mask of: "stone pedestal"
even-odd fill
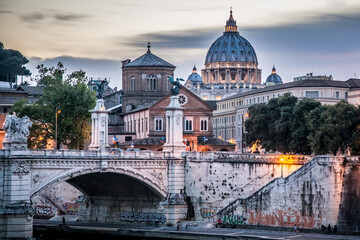
[[[32,237],[32,230],[33,212],[30,201],[30,187],[31,183],[30,178],[30,165],[28,161],[21,161],[12,159],[12,161],[0,165],[4,170],[0,175],[2,182],[0,189],[3,194],[0,198],[0,239],[6,239],[10,238],[25,239]]]
[[[29,151],[27,147],[27,138],[29,134],[29,127],[33,124],[28,117],[19,118],[14,114],[12,115],[7,115],[6,120],[3,126],[6,132],[3,144],[5,150],[4,154],[8,157],[9,160],[0,162],[0,218],[0,239],[16,238],[17,239],[30,239],[32,236],[32,230],[33,212],[30,201],[30,188],[31,184],[30,169],[30,164],[29,160],[23,159],[19,156],[29,155]]]
[[[185,151],[185,146],[183,142],[183,108],[179,104],[177,96],[170,96],[170,102],[169,106],[165,108],[166,110],[166,142],[163,147],[163,152],[167,152],[172,157],[181,158],[181,153]]]
[[[108,147],[109,147],[108,140],[108,112],[105,108],[103,99],[99,99],[96,101],[96,105],[94,109],[90,111],[91,113],[92,124],[91,143],[88,149],[91,150],[105,150],[107,146]]]
[[[185,160],[180,156],[185,150],[185,146],[183,142],[183,108],[179,104],[177,96],[171,96],[169,106],[165,108],[166,110],[166,142],[163,147],[163,152],[166,152],[170,158],[168,161],[168,194],[165,201],[162,203],[167,214],[167,223],[173,224],[180,220],[186,219],[187,209],[187,204],[185,200],[184,187],[184,180]]]

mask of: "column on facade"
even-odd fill
[[[229,84],[230,84],[231,80],[230,71],[228,68],[225,73],[226,73],[225,76],[225,82]]]
[[[236,82],[239,83],[241,83],[241,70],[237,70],[236,78]]]

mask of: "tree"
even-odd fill
[[[307,120],[309,115],[312,110],[321,106],[321,103],[312,99],[304,98],[296,104],[294,110],[292,119],[290,124],[292,131],[290,141],[290,147],[292,152],[304,154],[311,154],[312,152],[310,144],[308,137],[310,134],[310,130],[309,125]]]
[[[297,98],[287,93],[278,98],[271,99],[268,104],[256,104],[251,106],[248,111],[249,113],[249,119],[245,123],[246,129],[248,132],[247,144],[253,144],[259,139],[261,146],[268,150],[287,152],[291,151],[289,141],[291,133],[291,125],[289,120],[292,119],[293,111],[295,105],[297,101]]]
[[[0,41],[0,81],[4,81],[9,82],[11,88],[15,82],[16,84],[17,75],[25,76],[29,76],[31,75],[30,71],[23,66],[29,62],[19,51],[11,49],[4,49],[4,45]]]
[[[360,123],[359,119],[360,115],[358,110],[355,106],[351,105],[345,101],[341,101],[333,106],[323,106],[320,108],[315,108],[311,113],[308,120],[311,131],[309,135],[310,143],[312,150],[317,154],[326,154],[330,153],[335,155],[339,152],[345,152],[350,148],[354,146],[354,142],[356,142],[357,132],[357,128]]]
[[[56,110],[60,109],[61,113],[58,114],[58,124],[57,149],[61,143],[65,144],[71,149],[84,149],[84,142],[90,137],[90,115],[89,110],[95,106],[96,99],[94,94],[90,92],[86,85],[86,79],[85,72],[80,70],[72,73],[63,79],[65,68],[60,61],[57,66],[48,68],[41,64],[37,67],[39,74],[36,79],[38,85],[44,86],[44,93],[34,105],[27,105],[25,100],[15,103],[12,111],[16,112],[21,116],[27,115],[34,123],[30,130],[30,135],[29,148],[44,148],[47,139],[55,139],[55,120]]]

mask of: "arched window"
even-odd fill
[[[200,118],[200,131],[207,131],[208,129],[208,118]]]
[[[130,79],[130,90],[134,91],[135,89],[135,78],[133,75]]]
[[[155,127],[155,131],[162,131],[163,129],[163,119],[161,118],[155,118],[154,121]]]
[[[147,90],[150,91],[156,91],[157,89],[157,80],[155,76],[153,75],[149,75],[147,78]]]
[[[185,117],[185,121],[184,128],[185,131],[193,131],[193,117]]]

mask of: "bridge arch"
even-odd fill
[[[117,168],[104,169],[98,168],[88,167],[90,168],[80,168],[64,170],[64,171],[58,174],[54,174],[44,178],[41,182],[30,189],[30,198],[42,189],[55,183],[65,181],[69,181],[75,178],[93,174],[117,174],[131,179],[141,185],[143,185],[149,189],[156,195],[161,198],[165,198],[167,194],[167,189],[164,183],[163,174],[157,176],[144,171],[139,170],[135,169]],[[82,191],[84,189],[78,189]]]

